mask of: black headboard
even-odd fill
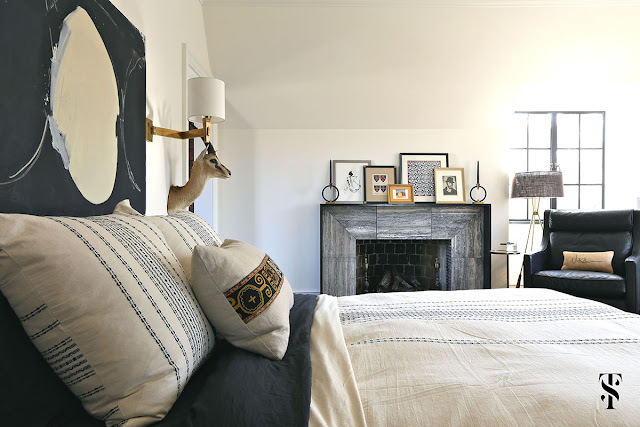
[[[45,215],[89,216],[110,213],[118,202],[128,198],[135,209],[144,213],[146,196],[145,139],[146,78],[144,37],[108,0],[9,0],[0,4],[0,103],[0,212]],[[65,168],[63,157],[54,147],[49,118],[52,114],[51,96],[52,58],[58,46],[65,18],[79,7],[86,11],[102,39],[114,71],[119,101],[119,113],[115,124],[117,139],[117,161],[115,180],[110,196],[96,204],[86,199],[78,188],[69,170]],[[96,143],[89,138],[87,144]]]

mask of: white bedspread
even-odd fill
[[[319,296],[311,334],[312,386],[311,426],[395,426],[452,425],[456,426],[640,425],[640,316],[629,314],[603,304],[544,289],[497,289],[447,292],[428,292],[381,294],[336,298],[324,295]],[[603,389],[602,382],[609,384],[609,374],[621,374],[622,382],[613,385],[619,399]]]

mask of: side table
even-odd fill
[[[521,253],[517,251],[496,250],[491,250],[490,254],[505,255],[506,255],[507,261],[507,270],[506,279],[507,277],[506,285],[507,289],[509,286],[509,256],[512,255],[518,255]],[[519,284],[517,284],[516,287],[519,288]]]

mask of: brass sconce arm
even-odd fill
[[[187,131],[181,131],[153,126],[153,120],[146,118],[146,141],[152,142],[154,134],[155,135],[172,138],[181,140],[202,137],[205,143],[209,143],[211,140],[211,117],[203,117],[203,127],[200,129],[195,129]]]

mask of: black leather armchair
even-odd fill
[[[541,251],[524,256],[524,287],[548,288],[576,296],[599,301],[630,312],[638,313],[640,309],[640,211],[629,210],[607,211],[566,211],[546,210],[544,216],[544,231]],[[565,270],[561,270],[563,263],[563,251],[586,252],[597,252],[614,250],[612,263],[613,273]]]

